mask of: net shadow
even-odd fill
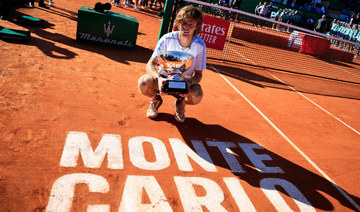
[[[296,91],[304,93],[326,96],[359,100],[360,98],[360,83],[324,77],[308,74],[279,69],[275,69],[266,67],[253,65],[242,63],[239,68],[239,64],[223,63],[208,61],[209,66],[209,70],[216,72],[217,71],[222,74],[258,87],[280,89],[292,92],[295,91],[286,85],[288,85],[295,89]],[[287,84],[284,84],[273,77],[268,73],[272,73]],[[211,68],[211,66],[215,67],[215,70]]]

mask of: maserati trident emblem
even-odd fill
[[[105,24],[104,25],[104,31],[106,34],[108,38],[112,33],[114,29],[115,25],[112,26],[112,28],[111,28],[111,24],[109,20],[107,28]]]

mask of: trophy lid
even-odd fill
[[[163,52],[158,55],[158,59],[159,63],[162,68],[163,69],[169,72],[171,69],[176,68],[180,70],[182,72],[184,72],[189,69],[192,64],[193,58],[195,58],[191,54],[183,52],[177,51],[165,51],[167,52]]]

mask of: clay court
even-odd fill
[[[137,91],[137,80],[145,71],[145,66],[157,42],[161,21],[156,15],[156,11],[113,7],[111,10],[135,17],[140,22],[135,51],[85,44],[76,42],[77,13],[80,6],[92,6],[98,1],[75,1],[57,0],[53,9],[38,8],[16,8],[11,17],[30,15],[47,21],[42,27],[21,25],[14,21],[0,21],[0,27],[31,31],[31,40],[25,43],[0,40],[0,199],[1,211],[255,211],[360,211],[360,153],[360,60],[356,59],[348,63],[335,60],[326,60],[308,55],[238,39],[233,41],[241,43],[239,48],[230,50],[233,56],[241,59],[236,63],[210,59],[201,84],[205,96],[199,105],[186,107],[186,121],[182,125],[174,120],[174,97],[166,96],[155,121],[145,117],[150,100]],[[295,67],[285,61],[295,59],[301,62]],[[269,51],[277,53],[270,56]]]

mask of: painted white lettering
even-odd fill
[[[110,212],[110,205],[88,205],[86,211],[87,212]]]
[[[193,171],[193,169],[190,163],[189,158],[189,157],[208,172],[216,172],[217,170],[207,151],[205,147],[201,141],[193,140],[191,141],[196,152],[195,152],[188,146],[182,141],[179,139],[178,139],[173,138],[169,139],[179,170],[184,171]]]
[[[254,150],[255,149],[264,149],[264,147],[254,143],[238,143],[240,147],[241,147],[248,157],[255,167],[262,173],[284,173],[282,169],[279,167],[269,167],[264,164],[263,161],[269,160],[273,160],[272,159],[269,155],[265,154],[256,154]]]
[[[71,174],[63,176],[56,180],[53,185],[51,191],[50,196],[46,210],[48,212],[66,212],[71,210],[72,203],[74,196],[75,186],[78,184],[87,184],[90,192],[107,193],[110,187],[106,179],[100,176],[92,174],[84,173],[74,173],[76,174]],[[93,205],[89,208],[96,208],[100,206]],[[107,205],[102,205],[101,208],[107,208]]]
[[[161,170],[166,168],[170,166],[170,160],[168,155],[167,150],[164,144],[161,140],[151,137],[137,136],[139,137],[134,137],[130,139],[129,140],[129,149],[130,159],[134,166],[135,166],[142,169],[149,170]],[[144,142],[150,143],[152,146],[155,153],[156,160],[153,162],[146,161],[143,145]]]
[[[283,188],[286,192],[294,201],[297,205],[301,211],[311,212],[316,211],[310,203],[298,189],[296,186],[289,182],[283,179],[273,178],[265,178],[260,181],[260,186],[262,190],[274,206],[278,211],[293,211],[287,204],[276,189],[276,186],[279,186]]]
[[[233,173],[244,173],[244,171],[242,167],[234,155],[230,148],[235,148],[239,147],[234,143],[232,142],[214,141],[206,141],[206,142],[208,146],[217,147],[228,164]]]
[[[165,196],[165,195],[155,177],[153,176],[135,176],[129,175],[126,180],[120,206],[118,211],[123,212],[130,211],[128,212],[141,211],[145,211],[149,212],[154,211],[172,211],[172,209]],[[142,201],[143,190],[145,191],[151,203],[145,204]]]
[[[256,212],[256,210],[253,204],[249,198],[245,191],[241,185],[239,180],[237,178],[231,177],[227,177],[229,178],[223,178],[223,179],[236,203],[240,211],[252,212]]]
[[[210,211],[218,212],[227,211],[221,204],[224,200],[224,194],[218,184],[211,180],[205,178],[197,177],[185,177],[175,176],[174,178],[179,194],[183,207],[185,212],[199,211],[203,211],[202,206],[206,207]],[[193,185],[197,185],[202,187],[206,190],[206,195],[202,196],[197,195]]]
[[[123,160],[121,143],[121,139],[120,135],[107,134],[103,135],[103,136],[94,153],[90,141],[86,133],[82,132],[69,132],[67,136],[66,141],[60,163],[60,166],[65,167],[76,167],[79,154],[80,152],[82,157],[85,167],[90,168],[100,168],[106,154],[107,154],[108,165],[107,167],[111,169],[123,169]]]

